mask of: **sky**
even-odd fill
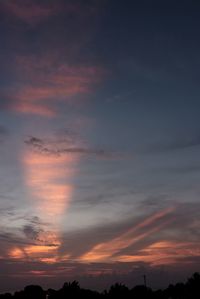
[[[143,274],[147,275],[147,284],[154,288],[162,287],[171,282],[184,279],[200,269],[200,162],[199,158],[200,140],[200,89],[199,85],[200,71],[200,1],[184,0],[178,1],[116,0],[0,0],[0,211],[0,292],[17,290],[28,284],[39,284],[46,288],[51,287],[60,288],[65,281],[79,280],[81,286],[102,290],[117,281],[130,285],[143,284]]]

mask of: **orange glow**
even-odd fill
[[[48,106],[47,105],[43,105],[38,103],[37,104],[33,103],[31,103],[24,101],[20,101],[16,104],[11,106],[10,109],[15,111],[19,113],[26,114],[33,114],[41,116],[50,117],[54,117],[56,116],[56,112]]]
[[[48,264],[53,264],[61,260],[58,259],[58,257],[46,257],[44,258],[39,258],[38,260],[41,262]]]
[[[18,248],[16,248],[12,249],[9,253],[9,256],[12,258],[16,259],[20,259],[24,258],[24,251],[22,249]]]
[[[57,251],[60,245],[60,227],[62,218],[66,211],[71,199],[73,188],[71,181],[73,177],[75,165],[78,159],[78,155],[53,155],[30,151],[26,151],[23,160],[26,187],[27,186],[28,193],[32,196],[31,204],[33,208],[33,214],[38,216],[44,223],[48,223],[51,231],[46,231],[42,230],[38,232],[36,243],[38,244],[31,246],[26,246],[23,248],[14,248],[10,253],[11,258],[21,259],[32,258],[45,263],[54,263],[62,259],[67,259],[69,256],[58,257]]]
[[[156,213],[150,217],[146,219],[134,227],[129,230],[123,235],[124,237],[127,236],[127,237],[137,230],[139,229],[147,226],[150,225],[156,221],[159,221],[157,220],[161,219],[167,215],[171,213],[175,210],[175,207],[171,207],[167,208],[163,210]]]
[[[69,204],[70,199],[72,194],[72,185],[66,181],[70,180],[74,172],[73,167],[76,158],[69,155],[61,156],[45,155],[41,153],[27,152],[25,156],[24,161],[26,177],[26,183],[30,191],[38,201],[36,201],[36,209],[39,214],[43,213],[43,218],[45,217],[47,221],[52,222],[52,216],[55,222],[60,218]]]
[[[107,260],[112,261],[112,256],[121,250],[126,248],[131,245],[147,237],[151,234],[159,230],[170,222],[170,220],[162,222],[161,224],[157,224],[155,221],[160,220],[166,216],[175,209],[170,207],[153,215],[129,230],[120,236],[115,238],[110,241],[103,243],[101,243],[95,246],[87,253],[80,257],[80,261],[84,262],[105,261]],[[140,232],[140,228],[146,228],[146,232]],[[149,229],[148,227],[150,224],[154,224],[154,227]]]
[[[40,254],[44,253],[49,252],[55,251],[55,247],[53,246],[41,246],[34,245],[32,246],[26,247],[25,250],[28,255]]]
[[[141,261],[150,263],[152,265],[160,265],[178,263],[179,261],[182,262],[181,259],[190,256],[200,256],[200,250],[196,244],[191,242],[183,242],[161,241],[152,244],[143,249],[139,250],[135,255],[122,255],[117,257],[117,261],[126,262],[134,262]]]
[[[33,271],[29,271],[28,273],[29,275],[42,276],[46,276],[48,277],[51,276],[49,277],[53,276],[46,271],[32,270]]]
[[[26,246],[22,248],[14,248],[8,253],[9,257],[13,259],[26,260],[30,259],[33,260],[48,264],[52,264],[68,260],[70,257],[70,255],[63,255],[59,256],[58,253],[58,249],[60,245],[59,243],[58,245],[52,246],[36,245],[32,245]]]
[[[32,246],[27,246],[21,249],[22,248],[15,248],[10,251],[9,256],[13,258],[18,259],[29,257],[35,258],[44,254],[49,253],[55,252],[58,247],[54,246],[50,246],[34,245],[30,245]]]

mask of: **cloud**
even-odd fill
[[[9,49],[14,48],[14,52],[8,51],[7,55],[9,64],[9,71],[12,75],[8,74],[8,84],[0,89],[1,101],[0,107],[19,114],[36,115],[40,117],[54,117],[63,112],[63,107],[85,103],[84,99],[91,95],[97,85],[104,79],[106,72],[104,68],[99,63],[89,62],[88,57],[85,56],[85,48],[89,40],[94,33],[94,29],[98,18],[98,11],[104,1],[74,1],[66,1],[60,0],[56,1],[34,0],[20,1],[11,0],[9,1],[3,1],[0,5],[0,13],[2,13],[4,22],[8,19],[9,24],[5,24],[7,29],[10,24],[14,27],[6,33],[10,42],[13,46],[9,45]],[[55,20],[50,21],[47,26],[41,26],[38,28],[29,28],[25,25],[37,25],[55,16]],[[34,34],[37,32],[37,41],[33,43],[31,37],[27,44],[27,38],[28,30],[33,30]],[[19,25],[21,21],[23,26]],[[14,31],[13,35],[10,33]]]
[[[1,92],[5,103],[3,103],[4,108],[22,114],[30,114],[48,117],[55,117],[59,111],[59,105],[66,103],[70,105],[74,105],[78,104],[80,100],[78,97],[83,97],[90,94],[96,84],[100,82],[105,75],[105,71],[100,66],[82,65],[70,65],[65,61],[60,61],[60,58],[49,55],[45,55],[42,57],[38,55],[32,55],[30,56],[18,56],[16,59],[16,71],[17,76],[14,87],[8,89]]]
[[[68,280],[75,278],[79,280],[81,284],[93,286],[100,288],[105,288],[107,284],[111,284],[117,280],[125,282],[129,285],[137,284],[145,272],[152,286],[159,287],[163,284],[168,283],[167,279],[171,278],[172,273],[180,279],[180,275],[185,275],[196,270],[200,256],[199,243],[199,237],[194,237],[200,227],[198,203],[182,204],[175,209],[171,207],[156,212],[150,215],[144,215],[139,219],[133,223],[130,218],[123,223],[112,223],[96,228],[90,228],[89,230],[67,233],[63,237],[61,241],[60,248],[54,243],[47,243],[39,239],[41,230],[45,232],[45,228],[41,227],[40,220],[37,216],[27,219],[27,223],[22,228],[23,238],[9,232],[1,233],[0,240],[1,248],[0,255],[2,272],[6,266],[7,277],[11,278],[15,277],[16,284],[22,277],[24,284],[36,282],[47,284],[51,282],[50,278],[54,278],[54,283],[62,284],[63,275]],[[95,251],[110,255],[106,261],[92,259],[82,260],[78,260]],[[190,230],[190,237],[187,235]],[[184,231],[185,235],[180,235]],[[97,281],[101,281],[100,285]],[[78,245],[82,243],[81,247]]]
[[[159,168],[159,171],[166,173],[174,174],[179,173],[177,174],[182,174],[186,175],[189,174],[196,173],[200,172],[200,165],[192,163],[190,164],[180,165],[175,166]]]
[[[90,262],[108,262],[113,260],[115,255],[116,261],[118,257],[123,250],[127,253],[131,250],[142,247],[142,248],[152,242],[152,237],[160,238],[160,232],[163,232],[173,224],[175,212],[171,207],[152,213],[148,213],[135,219],[132,216],[125,220],[116,222],[110,222],[104,225],[97,226],[92,228],[83,229],[79,231],[75,231],[64,234],[60,250],[61,254],[66,251],[72,255],[72,259],[78,260],[85,263]],[[77,246],[80,242],[82,246]]]
[[[13,17],[29,25],[36,25],[46,20],[50,17],[59,13],[60,8],[55,2],[51,1],[48,3],[44,1],[40,1],[26,0],[27,1],[20,0],[16,1],[12,0],[8,1],[3,2],[3,7],[6,12]]]
[[[6,128],[4,126],[0,125],[0,142],[3,141],[8,134],[8,132]]]
[[[58,156],[70,154],[77,155],[94,156],[104,158],[115,158],[120,157],[120,155],[114,152],[108,151],[103,149],[95,148],[91,148],[84,144],[86,143],[81,140],[75,139],[75,136],[72,137],[71,133],[68,132],[68,133],[65,138],[53,138],[47,139],[49,138],[42,139],[37,137],[31,136],[26,140],[25,139],[25,144],[26,144],[31,148],[37,152],[48,155]]]
[[[190,256],[200,257],[199,244],[199,230],[200,226],[199,215],[199,203],[196,202],[188,204],[179,203],[148,215],[144,215],[133,222],[130,218],[124,222],[118,223],[111,223],[94,228],[66,234],[63,238],[60,250],[61,255],[66,251],[71,254],[71,260],[75,260],[83,263],[87,263],[132,262],[144,262],[153,266],[171,264],[181,264],[182,260]],[[83,243],[80,249],[78,244]]]
[[[13,104],[9,105],[9,110],[11,110],[21,114],[35,115],[45,117],[55,117],[57,114],[56,110],[54,108],[47,105],[38,103],[36,104],[29,102],[31,103],[29,103],[25,101],[16,101],[18,102],[13,102]]]
[[[174,211],[174,208],[169,208],[159,212],[151,216],[135,226],[120,236],[108,241],[108,242],[98,244],[94,246],[91,250],[80,257],[79,261],[85,262],[110,261],[114,260],[117,261],[120,251],[136,243],[161,229],[165,225],[169,224],[169,218],[166,222],[165,216],[166,216]],[[161,222],[160,224],[160,220],[162,220]],[[145,229],[145,231],[142,230]]]
[[[130,262],[139,262],[141,261],[146,262],[153,266],[164,265],[170,265],[175,264],[182,263],[184,258],[193,257],[200,257],[200,250],[198,247],[200,242],[185,242],[181,241],[177,242],[173,241],[159,241],[161,242],[156,242],[136,252],[129,255],[122,255],[117,257],[117,261]]]
[[[20,221],[27,222],[23,227],[16,227],[16,223],[19,221],[14,221],[15,227],[11,226],[13,220],[11,216],[10,223],[9,227],[1,227],[0,242],[0,260],[3,259],[26,261],[30,260],[30,259],[43,262],[48,262],[44,259],[50,259],[52,254],[53,255],[57,256],[57,250],[60,245],[57,233],[50,229],[50,225],[47,225],[41,222],[37,216],[35,216],[26,221],[26,217],[21,217]]]
[[[158,144],[150,145],[146,151],[146,152],[159,153],[180,150],[188,149],[200,146],[200,136],[199,134],[195,136],[186,136],[182,138],[178,137],[174,140],[170,142],[165,142]]]
[[[57,246],[57,237],[55,233],[51,231],[45,230],[39,226],[28,224],[23,227],[23,230],[22,230],[27,239],[37,242],[38,245],[53,246]]]
[[[3,136],[7,135],[8,133],[7,129],[3,126],[1,124],[0,126],[0,135]]]
[[[53,0],[46,1],[44,0],[25,0],[27,1],[21,0],[16,1],[14,0],[10,0],[8,1],[4,1],[1,5],[5,13],[15,18],[15,21],[20,21],[30,26],[37,26],[51,18],[63,13],[63,12],[67,15],[80,15],[85,18],[91,16],[95,14],[100,4],[100,1],[93,0],[86,3],[83,1],[78,0],[75,2],[71,0],[66,1],[62,0],[53,1]]]
[[[0,143],[1,143],[6,139],[9,134],[9,132],[4,126],[0,125]]]

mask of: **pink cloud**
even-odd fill
[[[37,2],[29,0],[25,1],[19,0],[17,1],[11,0],[6,2],[4,5],[6,12],[18,19],[30,25],[34,25],[39,23],[49,18],[50,16],[55,15],[59,12],[59,7],[60,6],[56,5],[56,2],[52,2],[47,4]]]
[[[12,91],[10,97],[12,98],[12,102],[10,106],[11,109],[19,113],[30,114],[36,114],[36,115],[52,117],[56,115],[56,111],[55,107],[58,102],[66,102],[71,104],[76,102],[75,97],[78,96],[83,96],[90,93],[93,89],[95,85],[101,81],[105,74],[105,72],[101,67],[95,66],[71,66],[66,63],[61,63],[57,58],[57,60],[53,57],[45,57],[39,58],[35,55],[30,57],[17,57],[16,62],[16,74],[18,82]]]
[[[52,117],[56,116],[56,111],[52,108],[50,106],[31,103],[20,101],[14,104],[10,105],[9,109],[19,113],[28,114],[32,114],[47,117]]]
[[[79,1],[74,2],[70,1],[66,2],[61,0],[51,1],[52,0],[47,1],[27,0],[26,1],[22,0],[11,0],[3,2],[3,8],[6,13],[11,16],[27,24],[32,26],[37,25],[47,20],[51,17],[56,15],[62,12],[79,15],[79,17],[84,19],[90,16],[95,15],[98,10],[99,4],[100,6],[100,1],[94,1],[90,4],[83,4]]]

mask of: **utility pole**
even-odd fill
[[[146,276],[147,275],[143,275],[144,281],[144,286],[147,287]]]

